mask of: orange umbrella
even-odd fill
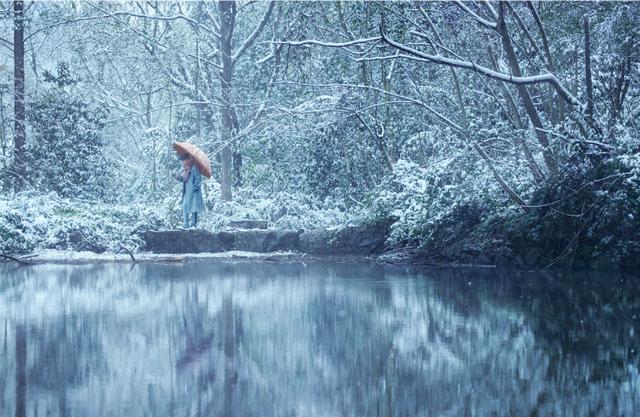
[[[202,174],[208,178],[212,177],[211,176],[211,164],[209,159],[205,153],[200,149],[196,146],[190,143],[186,142],[174,142],[173,146],[177,153],[181,155],[188,155],[192,157],[194,163],[198,168]]]

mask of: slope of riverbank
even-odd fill
[[[496,265],[526,268],[597,269],[640,270],[640,216],[632,212],[639,202],[627,194],[624,200],[605,201],[607,197],[594,192],[581,199],[566,199],[553,206],[524,211],[513,208],[497,209],[475,204],[464,204],[447,210],[446,215],[426,223],[407,219],[412,209],[393,215],[372,212],[365,216],[360,213],[342,213],[341,217],[305,207],[288,208],[285,203],[278,210],[273,200],[270,207],[261,206],[266,219],[261,221],[232,221],[235,216],[249,212],[255,219],[261,212],[251,213],[251,202],[244,208],[237,202],[231,203],[244,210],[224,212],[220,206],[206,214],[207,220],[199,230],[175,230],[168,220],[178,215],[161,206],[119,205],[63,199],[52,195],[22,195],[12,200],[0,199],[0,253],[18,258],[35,253],[42,262],[49,258],[56,261],[126,261],[132,253],[140,260],[192,256],[184,254],[210,254],[215,257],[236,257],[243,253],[271,254],[284,253],[288,256],[365,256],[392,263],[423,265]],[[275,220],[268,213],[289,213]],[[537,196],[539,202],[548,201],[550,196]],[[582,213],[577,216],[568,216],[573,212]]]

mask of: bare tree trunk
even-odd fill
[[[467,140],[471,142],[474,148],[487,164],[494,178],[504,192],[509,196],[513,203],[526,210],[526,204],[518,194],[509,186],[496,169],[491,160],[482,147],[473,141],[469,129],[469,118],[463,98],[461,84],[455,68],[450,67],[455,89],[455,93],[462,116],[462,120],[464,128],[464,134]],[[437,39],[440,44],[444,44],[439,32],[427,14],[421,9]],[[439,53],[438,47],[434,44],[432,44],[435,53]]]
[[[591,67],[590,34],[590,23],[589,16],[585,14],[583,21],[584,26],[585,58],[585,72],[587,95],[587,115],[589,124],[592,126],[594,125],[594,120],[593,95],[593,91]]]
[[[232,104],[231,90],[233,74],[232,39],[235,23],[236,7],[235,2],[220,0],[218,4],[220,16],[220,50],[222,65],[220,76],[222,103],[220,107],[221,126],[220,135],[221,143],[223,147],[221,151],[222,173],[221,179],[222,197],[223,201],[231,201],[232,197],[232,165],[234,126],[234,120]]]
[[[473,141],[469,132],[468,125],[468,119],[466,108],[462,96],[462,92],[458,76],[454,68],[450,68],[453,76],[456,94],[459,106],[463,115],[464,127],[466,137],[468,141],[472,142],[474,148],[487,164],[495,179],[498,183],[503,191],[508,195],[513,202],[524,210],[526,210],[526,204],[522,199],[506,182],[494,166],[493,163],[482,147]]]
[[[373,139],[374,142],[378,147],[383,158],[386,167],[389,171],[393,171],[393,163],[389,155],[386,150],[384,141],[382,136],[378,135],[369,125],[360,114],[361,113],[356,112],[355,115],[356,117],[369,133]]]
[[[232,154],[232,161],[233,177],[234,187],[241,187],[243,183],[242,182],[242,153],[235,149]]]
[[[627,76],[631,69],[631,60],[627,57],[619,64],[618,68],[619,68],[614,89],[611,95],[611,106],[609,126],[612,126],[616,121],[622,110],[625,98],[630,84],[630,80]]]
[[[16,191],[22,190],[24,183],[23,177],[25,170],[25,152],[24,148],[26,140],[24,95],[25,93],[24,46],[24,4],[22,0],[15,0],[13,4],[14,12],[14,48],[13,52],[14,62],[14,110],[15,128],[14,151],[14,186]]]
[[[372,129],[363,117],[359,113],[355,113],[356,117],[372,137],[379,150],[387,169],[392,172],[393,166],[397,160],[397,156],[395,150],[392,146],[388,148],[384,137],[388,129],[390,122],[390,117],[389,106],[385,106],[385,118],[382,131],[379,135],[376,129]],[[341,28],[351,41],[358,39],[348,26],[344,16],[344,12],[340,0],[335,3],[337,10]],[[362,85],[373,86],[373,77],[369,76],[370,63],[366,61],[361,61],[359,65],[361,72],[360,76]],[[387,74],[382,63],[381,66],[384,91],[388,93],[391,91],[391,84],[392,70]],[[368,5],[365,1],[363,5],[367,19],[370,17]],[[395,63],[391,63],[392,69]]]
[[[522,84],[516,84],[517,89],[526,111],[531,121],[542,149],[544,161],[550,176],[555,177],[558,173],[556,163],[551,151],[548,139],[537,110],[530,95],[526,85]],[[520,66],[507,29],[504,13],[504,4],[500,1],[498,10],[499,18],[497,28],[502,40],[503,48],[507,56],[511,72],[518,77],[522,77]]]
[[[521,147],[529,168],[535,180],[539,183],[544,181],[544,176],[533,156],[524,138],[524,131],[525,127],[523,123],[514,99],[507,86],[504,82],[499,82],[499,86],[507,104],[507,107],[514,125],[522,134],[522,136],[516,136],[516,140],[520,147]],[[490,47],[489,49],[489,56],[494,70],[498,70],[497,61]]]
[[[395,60],[392,60],[390,66],[389,72],[385,72],[384,62],[381,62],[383,85],[384,92],[391,93],[391,84],[394,65],[395,67]],[[384,109],[385,112],[383,124],[383,129],[380,135],[380,141],[384,141],[385,145],[387,142],[385,137],[391,129],[391,120],[390,105],[386,105]],[[392,140],[388,148],[387,155],[392,166],[397,162],[398,154],[396,147]],[[389,99],[389,95],[385,95],[385,99]]]
[[[554,61],[550,51],[550,46],[543,23],[534,5],[531,1],[527,1],[525,5],[529,8],[538,28],[539,33],[542,40],[544,55],[550,72],[555,73],[556,69]],[[557,98],[557,113],[554,109],[551,113],[552,119],[558,122],[563,120],[565,115],[565,105],[564,100]],[[550,89],[549,92],[550,95],[549,100],[553,103],[554,90]]]
[[[2,172],[6,174],[8,169],[7,162],[7,140],[5,128],[5,124],[6,122],[4,112],[4,92],[0,90],[0,136],[2,140],[2,151],[3,163]],[[9,175],[5,175],[0,183],[0,188],[6,190],[10,189],[10,183],[8,180]]]

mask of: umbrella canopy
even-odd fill
[[[177,153],[181,155],[187,155],[191,156],[195,164],[203,175],[210,179],[211,176],[211,164],[209,159],[205,153],[200,149],[196,146],[190,143],[186,142],[174,142],[173,146]]]

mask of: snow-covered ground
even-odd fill
[[[228,252],[208,253],[164,254],[159,254],[144,252],[134,254],[135,262],[179,262],[189,260],[196,260],[215,259],[226,260],[249,259],[259,260],[268,259],[281,259],[300,258],[306,255],[290,251],[281,251],[268,253],[264,253],[241,251],[226,251]],[[88,251],[78,251],[66,250],[46,249],[25,256],[19,259],[29,263],[93,263],[132,262],[131,256],[126,253],[102,253],[100,254]]]
[[[143,247],[142,232],[149,230],[171,229],[180,224],[181,216],[179,207],[168,200],[153,205],[137,203],[118,204],[63,198],[53,193],[43,194],[30,192],[8,197],[0,196],[0,254],[21,255],[48,249],[119,253],[125,247],[135,253]],[[316,228],[331,229],[346,225],[357,219],[357,214],[348,210],[346,206],[326,202],[320,203],[311,198],[287,193],[264,194],[247,192],[238,192],[234,201],[224,202],[212,196],[207,201],[208,210],[200,217],[198,228],[210,231],[227,230],[230,221],[244,219],[265,220],[270,228],[294,230]]]

